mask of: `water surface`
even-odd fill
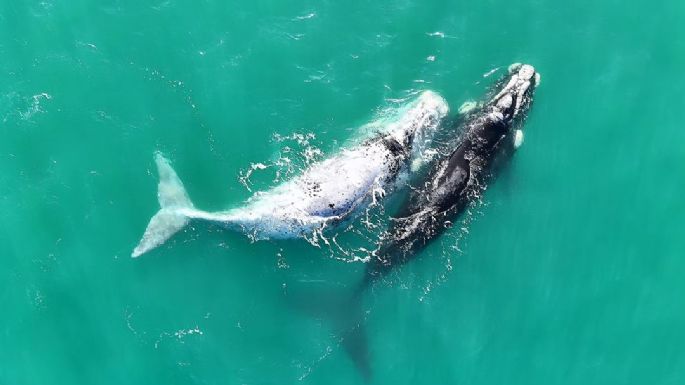
[[[167,1],[0,1],[0,308],[0,384],[346,384],[363,382],[326,321],[297,310],[289,299],[296,291],[351,287],[360,277],[364,265],[344,262],[305,242],[258,242],[198,224],[140,260],[128,257],[157,206],[153,152],[162,151],[171,159],[197,207],[217,211],[251,196],[239,179],[255,163],[274,164],[287,146],[300,156],[308,147],[329,155],[360,132],[358,128],[416,92],[428,89],[441,93],[455,111],[462,102],[480,97],[488,84],[512,62],[530,62],[543,74],[527,124],[525,142],[512,163],[490,187],[462,237],[458,226],[364,298],[374,384],[677,384],[685,381],[684,237],[685,137],[682,116],[685,56],[685,3],[678,1],[477,2],[400,0],[387,2]],[[272,168],[250,178],[260,188],[273,184]]]

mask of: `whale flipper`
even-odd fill
[[[186,213],[194,208],[193,204],[190,200],[182,183],[166,158],[159,152],[155,154],[155,161],[157,165],[159,177],[158,192],[158,200],[161,208],[151,219],[141,240],[132,253],[132,257],[137,257],[144,253],[153,249],[162,244],[174,234],[180,230],[188,224],[189,218]]]
[[[514,149],[517,149],[523,144],[524,140],[524,134],[522,130],[518,129],[517,129],[514,134]]]

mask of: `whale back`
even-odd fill
[[[338,154],[314,164],[300,175],[268,191],[256,193],[244,206],[229,211],[221,218],[229,225],[237,225],[257,239],[276,238],[292,238],[343,220],[361,207],[368,205],[392,190],[399,174],[406,170],[409,159],[418,156],[418,152],[429,142],[433,132],[437,130],[449,108],[443,98],[427,90],[396,120],[388,124],[374,136],[353,147],[341,150]]]

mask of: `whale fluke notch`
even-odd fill
[[[189,218],[185,212],[194,208],[181,181],[171,166],[169,162],[161,153],[157,152],[155,158],[159,176],[158,193],[158,200],[160,205],[160,209],[151,219],[140,242],[133,251],[131,256],[135,258],[153,249],[162,244],[177,232],[186,226],[189,222]]]

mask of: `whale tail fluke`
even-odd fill
[[[160,205],[160,209],[151,219],[142,238],[139,243],[132,252],[131,256],[135,258],[153,249],[162,244],[177,232],[186,226],[189,222],[188,211],[192,211],[194,207],[187,194],[183,184],[171,166],[169,162],[159,151],[155,156],[159,176],[158,193],[158,200]]]

